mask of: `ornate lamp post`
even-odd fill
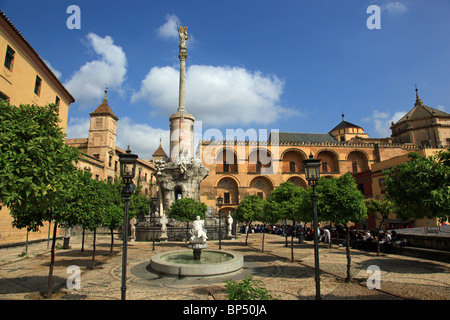
[[[221,218],[221,212],[220,210],[223,204],[223,199],[220,195],[217,199],[217,205],[219,209],[218,211],[219,217],[219,250],[221,250]]]
[[[315,187],[320,177],[320,160],[313,157],[311,152],[309,159],[303,160],[304,165],[305,169],[305,174],[306,178],[313,190],[312,197],[311,195],[313,205],[314,233],[314,245],[315,267],[316,296],[315,299],[317,300],[321,300],[320,293],[320,273],[319,262],[318,239],[318,235],[317,230],[318,226],[317,207],[317,197],[315,193]]]
[[[124,181],[125,185],[122,190],[122,197],[124,201],[124,212],[123,235],[123,248],[122,271],[122,278],[121,297],[122,301],[126,299],[126,277],[127,255],[128,221],[128,217],[129,201],[134,191],[134,185],[132,181],[135,175],[136,163],[138,156],[131,153],[129,146],[125,154],[119,154],[120,170],[120,175]]]

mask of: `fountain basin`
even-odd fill
[[[195,259],[191,250],[180,250],[176,251],[165,252],[152,256],[150,260],[150,267],[154,270],[161,273],[180,276],[213,276],[225,274],[240,270],[243,266],[243,256],[234,252],[219,250],[202,250],[200,261]]]

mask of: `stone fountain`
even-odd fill
[[[152,256],[150,260],[150,266],[153,270],[164,274],[182,276],[212,276],[226,274],[238,271],[243,268],[243,256],[237,253],[221,250],[203,250],[208,248],[206,231],[203,227],[205,222],[197,216],[193,227],[190,231],[191,236],[187,245],[192,251],[186,250],[182,250],[165,252]]]
[[[201,250],[209,247],[207,243],[206,242],[207,238],[206,231],[203,227],[204,225],[204,220],[201,220],[199,215],[198,217],[197,215],[196,219],[193,224],[193,227],[190,232],[191,235],[188,246],[191,249],[193,249],[193,259],[196,260],[200,260],[201,258]]]

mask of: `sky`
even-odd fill
[[[164,150],[169,151],[169,116],[177,111],[178,103],[179,63],[178,54],[179,39],[177,25],[188,26],[186,73],[186,110],[195,117],[198,137],[203,139],[226,137],[226,132],[255,130],[259,140],[266,140],[271,129],[286,132],[327,133],[341,122],[343,112],[347,121],[360,126],[373,138],[390,137],[390,121],[396,121],[414,106],[416,84],[422,101],[428,106],[450,112],[450,2],[446,0],[294,0],[270,1],[266,0],[126,1],[0,0],[0,8],[45,61],[77,101],[69,106],[67,138],[88,138],[90,113],[100,106],[107,86],[109,105],[118,117],[117,145],[124,149],[129,147],[142,158],[150,158],[162,139]],[[79,15],[70,8],[71,4],[79,7]]]

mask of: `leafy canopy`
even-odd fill
[[[438,152],[435,156],[420,156],[416,153],[409,153],[410,160],[384,172],[385,176],[385,188],[386,198],[394,202],[399,209],[398,213],[399,217],[404,219],[413,218],[440,218],[444,220],[448,219],[450,212],[450,150]]]
[[[13,225],[19,228],[26,227],[36,230],[43,225],[43,221],[55,220],[59,222],[64,221],[63,210],[65,203],[65,193],[73,181],[72,177],[76,170],[73,163],[79,160],[79,151],[75,148],[65,145],[64,134],[59,126],[58,106],[52,104],[44,107],[33,105],[21,105],[16,107],[3,100],[0,100],[0,202],[9,208],[14,219]]]

